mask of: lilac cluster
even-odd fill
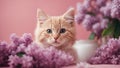
[[[94,56],[89,59],[88,62],[92,64],[120,64],[120,38],[118,39],[117,39],[111,38],[113,39],[108,39],[110,40],[106,43],[108,44],[103,45],[99,48],[97,50]]]
[[[111,16],[114,18],[118,18],[120,21],[120,0],[113,0],[113,2],[111,8],[112,8],[111,12]]]
[[[58,68],[64,66],[66,66],[72,64],[74,60],[72,56],[62,51],[58,50],[53,47],[45,48],[39,46],[41,45],[39,45],[34,42],[33,42],[31,34],[26,34],[28,33],[24,34],[23,35],[22,37],[18,37],[16,34],[12,34],[10,38],[11,39],[11,43],[9,44],[8,44],[4,42],[0,42],[0,67],[2,66],[6,67],[4,66],[9,66],[11,68]]]
[[[101,37],[103,30],[107,28],[108,27],[108,23],[112,21],[111,20],[115,18],[120,20],[120,0],[84,0],[84,2],[82,3],[78,3],[77,6],[77,13],[75,17],[75,21],[79,24],[81,23],[83,24],[83,28],[84,26],[87,30],[92,32],[96,34],[95,35],[98,37]]]
[[[8,58],[10,57],[7,57],[11,54],[10,53],[7,46],[8,44],[4,41],[2,42],[0,42],[0,67],[8,66]]]
[[[33,57],[26,55],[24,55],[21,57],[17,55],[11,55],[10,57],[9,55],[9,59],[10,63],[9,61],[10,68],[33,68],[33,60],[34,62]]]

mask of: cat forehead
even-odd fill
[[[61,24],[65,24],[64,21],[65,23],[65,19],[61,16],[51,16],[53,17],[49,17],[48,20],[46,20],[47,23],[52,24],[57,24],[57,25]]]
[[[51,16],[53,17],[49,17],[45,22],[44,20],[43,27],[50,28],[62,28],[60,27],[65,28],[71,27],[71,24],[66,21],[62,16]]]
[[[57,21],[57,22],[61,21],[65,21],[64,20],[62,16],[52,16],[47,20],[52,20],[52,22]]]

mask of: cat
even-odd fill
[[[75,30],[74,15],[74,8],[71,8],[68,10],[63,15],[59,16],[49,16],[46,14],[45,13],[45,12],[40,9],[37,9],[37,25],[35,31],[35,41],[43,47],[48,47],[52,46],[55,47],[55,48],[66,52],[69,53],[75,57],[76,56],[76,52],[74,51],[73,47],[72,47],[75,41]]]

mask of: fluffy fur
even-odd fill
[[[42,10],[38,9],[37,12],[37,26],[35,30],[35,41],[39,44],[40,44],[44,47],[54,46],[54,47],[63,51],[71,53],[72,55],[75,54],[74,49],[72,47],[75,41],[75,28],[74,23],[75,25],[74,20],[74,9],[72,8],[67,11],[67,12],[60,16],[49,16],[45,14]]]

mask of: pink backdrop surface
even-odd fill
[[[82,2],[82,0],[0,0],[0,40],[2,40],[9,41],[9,37],[11,33],[16,33],[18,35],[22,35],[24,33],[32,33],[34,39],[34,32],[36,25],[36,12],[37,8],[39,8],[43,10],[49,15],[55,16],[63,14],[69,7],[73,7],[76,8],[76,4],[79,2]],[[81,25],[77,25],[76,23],[76,38],[79,39],[87,39],[89,34],[89,32],[87,32]]]
[[[106,64],[102,64],[100,65],[87,65],[89,66],[84,68],[120,68],[120,65],[112,65]],[[74,66],[62,67],[65,68],[78,68],[75,64]],[[81,68],[83,68],[82,66]]]

